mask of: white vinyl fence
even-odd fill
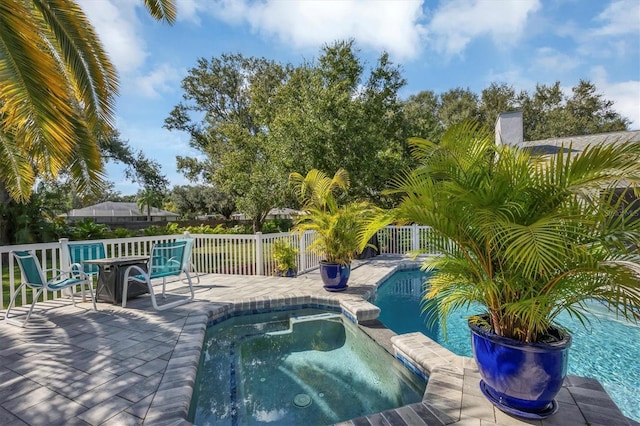
[[[255,234],[244,235],[202,234],[186,234],[95,240],[86,241],[87,243],[98,242],[104,243],[108,257],[117,257],[150,254],[153,244],[170,241],[187,236],[195,240],[191,256],[191,262],[199,273],[246,275],[273,275],[275,268],[272,253],[273,242],[282,238],[298,250],[298,272],[303,273],[318,267],[320,259],[318,255],[306,249],[314,241],[315,233],[307,232],[301,235],[297,233]],[[10,256],[10,252],[16,250],[33,250],[40,260],[43,269],[69,269],[67,239],[61,239],[60,242],[9,246],[0,246],[0,309],[5,308],[21,281],[19,268]],[[377,244],[380,254],[404,254],[412,250],[427,249],[424,244],[424,237],[430,228],[413,225],[400,227],[388,227],[379,231]],[[60,294],[48,294],[44,292],[44,301]],[[21,302],[27,304],[27,296],[23,291]],[[53,273],[49,272],[47,278],[53,277]]]

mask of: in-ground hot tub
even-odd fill
[[[211,424],[234,425],[271,423],[282,424],[330,424],[421,401],[427,383],[408,370],[354,324],[339,313],[310,309],[299,310],[233,317],[208,328],[205,340],[190,410],[190,420],[197,425]]]

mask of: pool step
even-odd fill
[[[289,320],[289,328],[287,329],[264,333],[269,336],[275,336],[282,335],[291,334],[295,325],[298,324],[315,321],[321,321],[341,318],[341,314],[335,313],[328,312],[324,313],[300,316],[292,316]]]

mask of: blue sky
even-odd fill
[[[402,69],[408,85],[400,92],[403,99],[424,89],[439,93],[457,87],[469,88],[477,94],[492,82],[503,82],[531,93],[537,84],[552,84],[558,80],[567,92],[581,79],[591,80],[606,98],[615,101],[614,109],[632,121],[631,129],[640,129],[640,0],[555,0],[460,0],[426,1],[393,0],[389,1],[361,0],[300,1],[288,0],[176,0],[179,20],[172,26],[152,20],[142,6],[143,0],[78,0],[98,33],[120,75],[120,95],[117,102],[117,126],[123,139],[162,165],[162,170],[173,185],[190,183],[176,170],[175,155],[198,155],[188,146],[188,136],[180,132],[169,132],[162,127],[165,119],[182,97],[181,81],[201,57],[209,59],[228,52],[260,57],[296,64],[316,57],[324,44],[343,39],[355,39],[363,60],[370,64],[385,50]],[[108,177],[123,194],[134,194],[139,187],[124,180],[121,167],[108,165]]]

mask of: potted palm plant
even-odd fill
[[[290,181],[302,205],[302,210],[306,213],[299,216],[296,221],[293,230],[302,234],[306,231],[315,231],[315,238],[308,248],[324,257],[320,263],[320,272],[326,291],[341,291],[347,288],[347,284],[350,274],[351,262],[360,247],[360,235],[364,230],[364,219],[378,210],[367,202],[350,202],[341,205],[338,200],[338,194],[348,189],[350,183],[348,173],[343,169],[339,169],[332,178],[317,169],[313,169],[304,176],[298,173],[291,173]]]
[[[554,399],[565,377],[571,336],[555,319],[564,310],[587,326],[589,318],[588,302],[600,303],[628,319],[637,321],[640,315],[640,286],[637,249],[640,238],[640,222],[637,218],[637,204],[622,201],[640,179],[640,144],[627,143],[590,146],[578,154],[569,147],[553,156],[541,157],[523,148],[495,144],[492,133],[470,122],[450,127],[438,145],[421,139],[411,141],[418,167],[398,177],[391,190],[402,197],[398,206],[370,221],[362,241],[386,224],[411,222],[430,226],[432,232],[426,234],[427,243],[443,255],[426,259],[424,267],[433,271],[424,299],[445,330],[447,315],[455,309],[479,305],[485,310],[469,318],[474,356],[482,378],[481,388],[485,396],[502,411],[529,418],[542,418],[553,414],[557,408]]]
[[[297,273],[297,260],[298,250],[286,241],[282,239],[274,241],[272,245],[272,256],[276,263],[276,275],[284,277],[295,277]]]

